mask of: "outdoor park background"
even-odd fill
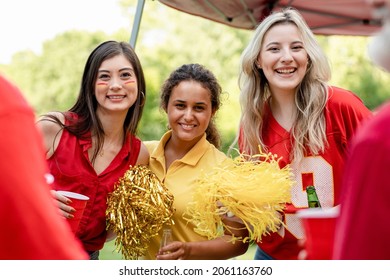
[[[177,11],[155,1],[147,0],[145,5],[135,49],[143,65],[147,86],[147,100],[139,130],[139,137],[144,140],[159,139],[166,129],[166,116],[159,108],[159,88],[172,70],[185,63],[200,63],[212,70],[219,80],[224,90],[223,105],[217,116],[217,124],[222,134],[223,150],[227,152],[227,148],[233,141],[236,134],[240,113],[240,108],[238,100],[239,92],[237,84],[239,60],[241,53],[252,35],[252,31],[235,29],[224,25]],[[43,42],[41,51],[21,50],[14,54],[9,62],[0,64],[0,72],[18,85],[38,115],[52,110],[61,111],[69,109],[76,99],[85,62],[89,54],[100,42],[111,39],[125,41],[130,39],[137,0],[118,0],[118,4],[128,19],[128,26],[109,33],[102,31],[93,32],[75,29],[65,31]],[[330,59],[332,68],[332,85],[349,89],[359,95],[366,105],[373,110],[390,98],[390,75],[373,66],[367,55],[367,46],[371,37],[337,36],[317,36],[318,40]],[[101,259],[121,259],[120,255],[114,252],[114,243],[110,241],[102,252]],[[243,258],[253,259],[252,248]],[[94,5],[92,5],[86,15],[93,13]],[[7,44],[7,38],[3,38],[2,44]],[[96,1],[96,5],[101,5],[102,1]],[[68,14],[68,20],[72,20],[72,15]],[[18,37],[24,34],[13,34]],[[50,21],[45,24],[50,27]]]
[[[143,65],[147,84],[147,100],[139,130],[139,135],[143,140],[158,139],[166,129],[166,115],[159,110],[159,90],[162,83],[173,69],[185,63],[197,62],[203,64],[215,73],[224,90],[223,105],[217,116],[217,124],[221,132],[224,152],[232,142],[236,134],[240,111],[238,100],[239,91],[237,84],[239,58],[251,35],[252,31],[235,29],[224,25],[177,11],[166,6],[157,1],[147,0],[145,6],[135,49]],[[45,41],[39,53],[29,50],[16,52],[8,64],[0,64],[0,71],[11,79],[20,87],[38,115],[49,111],[69,109],[77,96],[83,68],[88,55],[102,41],[110,39],[129,41],[137,2],[136,0],[122,0],[117,2],[128,19],[128,26],[109,34],[102,31],[92,32],[74,29],[59,34],[55,37]],[[318,36],[318,40],[329,57],[333,70],[331,84],[352,90],[361,97],[369,108],[374,109],[390,97],[390,76],[372,65],[367,55],[367,47],[370,37],[336,36]],[[93,13],[94,6],[92,4],[90,10],[86,15]],[[95,5],[103,5],[98,0]],[[25,34],[13,34],[18,37]],[[71,13],[67,20],[72,20]],[[8,42],[4,38],[3,45]]]

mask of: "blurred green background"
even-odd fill
[[[240,113],[240,106],[238,101],[239,91],[237,83],[239,60],[241,53],[252,35],[252,31],[235,29],[222,24],[180,12],[155,1],[146,1],[135,49],[143,65],[147,86],[147,101],[138,134],[144,140],[159,139],[166,129],[166,115],[159,110],[159,88],[172,70],[185,63],[201,63],[214,72],[223,87],[223,105],[217,116],[217,124],[222,134],[223,150],[226,151],[236,135]],[[130,28],[118,30],[112,34],[72,30],[61,33],[54,38],[44,42],[42,52],[38,54],[28,50],[16,53],[9,64],[0,65],[0,71],[16,83],[22,90],[38,115],[49,111],[69,109],[76,99],[85,62],[89,54],[100,42],[110,39],[129,41],[131,34]],[[388,74],[373,66],[367,56],[367,47],[370,37],[338,36],[317,36],[318,40],[330,59],[333,72],[331,84],[349,89],[358,94],[369,108],[374,109],[390,97],[390,78]],[[119,4],[129,20],[129,27],[133,23],[137,0],[121,0]]]
[[[250,39],[252,31],[235,29],[221,24],[180,12],[163,5],[157,1],[146,1],[138,38],[135,49],[143,65],[147,86],[147,100],[138,134],[142,140],[159,139],[166,129],[166,115],[159,110],[159,90],[163,82],[174,69],[185,63],[200,63],[212,70],[223,87],[223,105],[217,116],[217,124],[222,135],[223,151],[227,151],[228,146],[232,143],[236,135],[240,113],[240,106],[238,101],[239,91],[237,82],[239,61],[241,53]],[[38,115],[51,111],[63,111],[68,109],[74,104],[78,92],[85,61],[92,50],[102,41],[111,39],[125,41],[130,41],[131,28],[118,30],[111,34],[73,30],[64,32],[43,43],[42,52],[38,53],[28,50],[16,53],[9,64],[0,64],[0,72],[18,85]],[[373,65],[367,57],[367,45],[371,39],[370,37],[336,36],[317,36],[318,40],[330,59],[333,74],[331,84],[348,89],[359,95],[366,105],[373,110],[390,98],[390,76]],[[134,19],[137,0],[121,0],[120,4],[123,11],[128,17],[130,26]],[[101,259],[121,259],[121,255],[115,251],[114,241],[110,241],[101,252]],[[247,253],[236,259],[253,259],[255,245],[251,246]]]

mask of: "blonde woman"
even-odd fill
[[[263,20],[256,29],[252,38],[242,55],[239,81],[241,92],[240,99],[242,111],[238,141],[240,151],[250,154],[259,154],[259,147],[265,152],[276,154],[280,157],[280,167],[290,164],[293,169],[296,183],[291,191],[292,203],[287,205],[283,214],[286,227],[281,226],[278,232],[263,237],[254,259],[297,259],[299,251],[298,240],[304,238],[303,230],[295,214],[296,210],[308,207],[305,189],[310,185],[315,185],[322,207],[332,207],[338,204],[340,184],[348,142],[363,120],[371,115],[370,111],[354,93],[326,84],[331,75],[329,63],[311,31],[299,13],[293,9],[287,9],[272,14]]]

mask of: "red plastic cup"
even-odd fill
[[[307,254],[306,259],[311,260],[328,260],[332,259],[336,220],[339,214],[339,207],[335,207],[331,208],[309,208],[300,210],[296,213],[302,222],[306,237],[305,244],[305,249]]]
[[[72,207],[76,210],[74,213],[71,213],[75,216],[72,218],[68,218],[67,220],[72,230],[72,232],[76,233],[77,231],[82,217],[87,203],[89,199],[90,198],[86,196],[78,193],[65,191],[57,191],[57,193],[69,198],[72,202],[68,205]]]

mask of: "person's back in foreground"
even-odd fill
[[[74,236],[66,222],[60,215],[52,199],[49,186],[46,182],[45,175],[48,171],[44,156],[43,141],[36,128],[34,112],[17,88],[0,75],[0,154],[2,158],[0,162],[0,222],[1,226],[0,237],[0,259],[7,260],[46,260],[87,259],[87,256]]]

